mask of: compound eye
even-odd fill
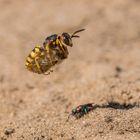
[[[64,40],[65,44],[69,45],[69,39],[66,37],[64,37]]]
[[[72,112],[74,115],[76,113],[76,109],[73,109]]]
[[[68,33],[64,33],[62,34],[64,43],[69,46],[72,46],[72,43],[70,35]]]

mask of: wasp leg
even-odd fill
[[[51,66],[53,66],[53,62],[51,56],[49,54],[49,58],[48,58],[50,62]]]
[[[67,59],[68,51],[65,51],[63,47],[63,45],[59,39],[57,39],[56,41],[57,45],[58,43],[59,45],[61,48],[61,49]]]
[[[46,73],[43,74],[45,75],[50,75],[50,72]]]
[[[42,72],[42,70],[38,62],[38,58],[35,58],[35,63],[40,72]]]
[[[53,65],[53,61],[50,53],[52,52],[50,52],[49,43],[46,47],[46,53],[51,65],[52,67]]]
[[[47,73],[44,73],[44,75],[50,75],[51,72],[53,72],[53,70],[51,70]]]

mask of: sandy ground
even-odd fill
[[[140,99],[140,0],[134,0],[66,0],[27,0],[21,1],[13,0],[0,0],[0,38],[1,42],[0,49],[0,134],[0,140],[140,140],[140,111],[139,107]],[[48,76],[40,75],[32,73],[25,69],[24,63],[26,57],[36,44],[42,45],[42,43],[47,36],[54,33],[71,32],[81,28],[86,28],[86,31],[80,34],[81,38],[74,40],[74,47],[69,49],[69,58],[55,68],[53,73]],[[92,103],[102,106],[90,112],[79,120],[72,117],[66,121],[71,110],[81,104]],[[113,102],[111,106],[107,106],[109,102]]]

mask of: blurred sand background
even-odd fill
[[[3,140],[140,140],[140,110],[138,106],[140,99],[140,0],[49,0],[0,0],[0,72],[0,139]],[[57,67],[51,75],[47,76],[35,74],[26,70],[24,65],[26,57],[37,43],[41,46],[47,36],[55,33],[72,32],[81,28],[86,28],[86,31],[79,34],[82,38],[74,39],[74,47],[69,49],[70,57]],[[98,108],[90,112],[82,118],[77,120],[73,116],[66,122],[68,115],[72,109],[79,105],[92,102],[102,106],[111,102],[118,102],[112,107],[108,107]],[[121,104],[129,104],[130,108]]]

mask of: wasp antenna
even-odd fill
[[[71,38],[75,37],[77,38],[81,37],[77,35],[72,35]]]
[[[81,29],[76,31],[72,34],[74,35],[85,30],[86,29]]]
[[[70,113],[67,118],[66,122],[68,122],[68,121],[72,115],[72,113]]]
[[[73,37],[80,37],[74,34],[76,34],[85,30],[86,29],[81,29],[76,31],[71,35],[71,39]]]

